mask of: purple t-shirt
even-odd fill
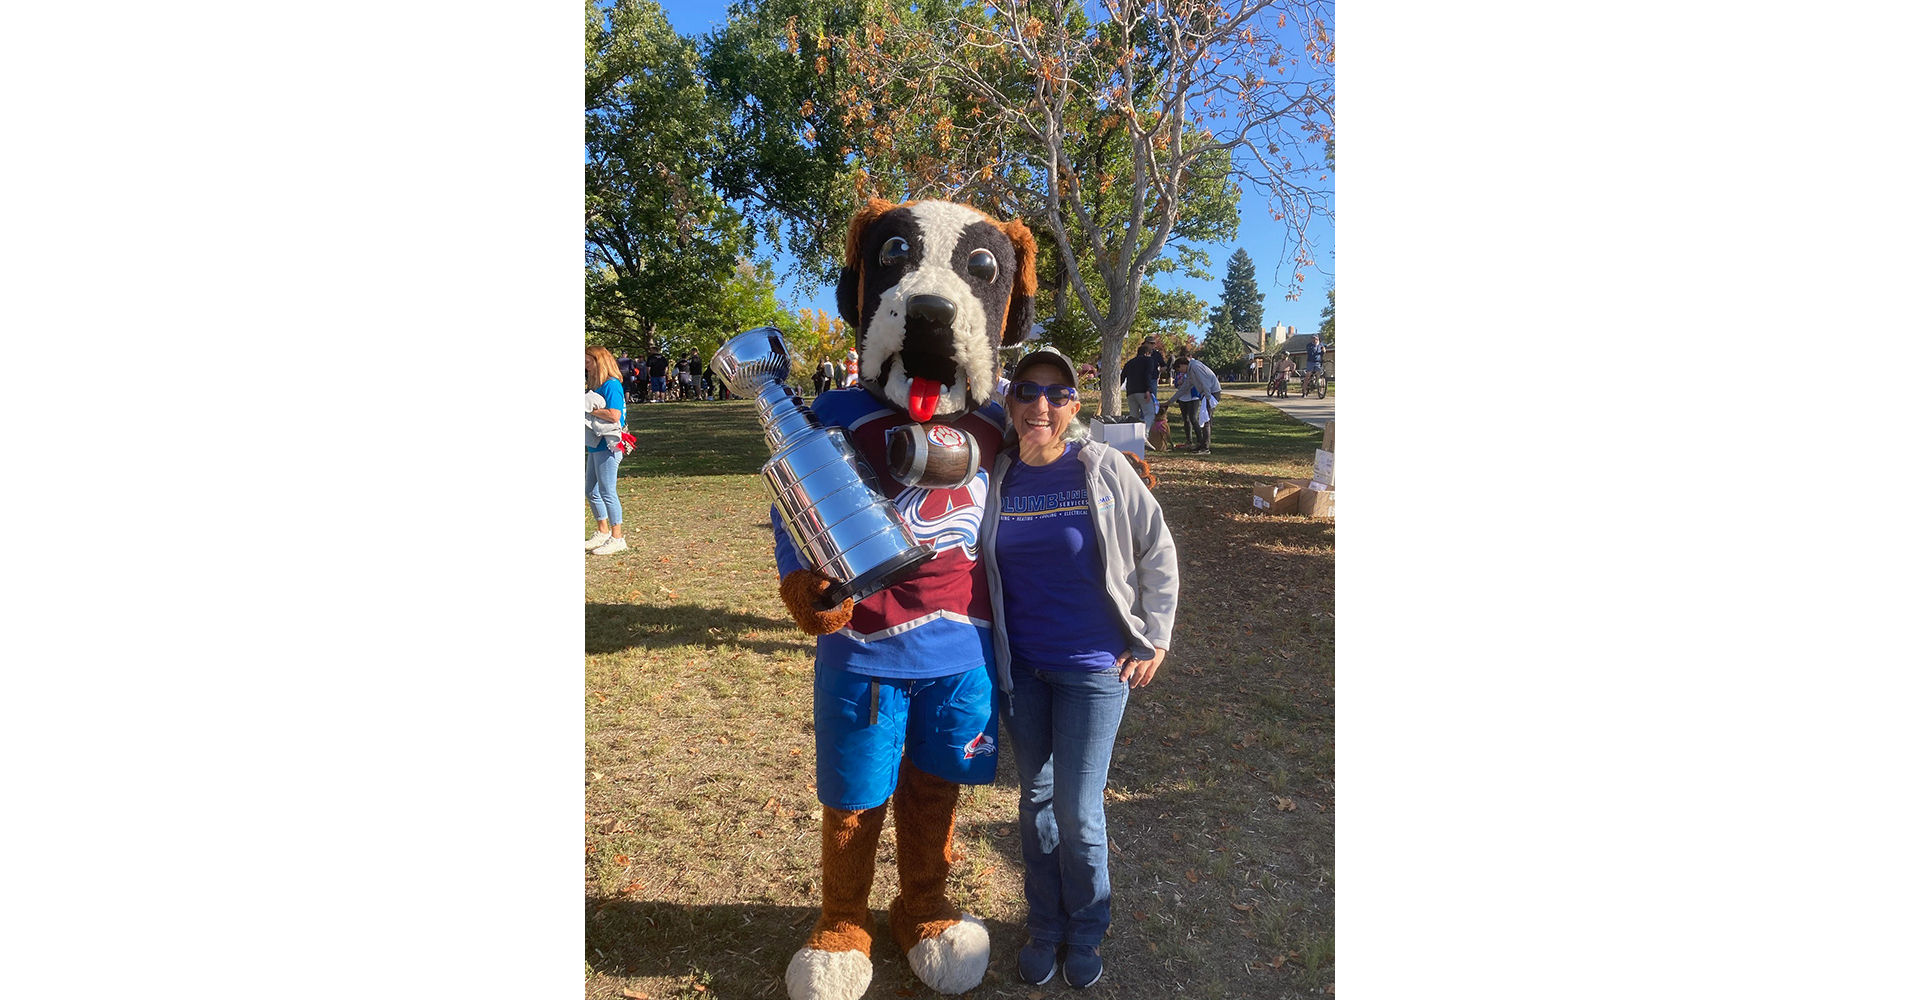
[[[1057,670],[1099,670],[1111,668],[1129,644],[1105,590],[1104,573],[1089,506],[1086,470],[1077,457],[1081,444],[1073,442],[1061,458],[1044,466],[1028,466],[1015,457],[1002,482],[994,553],[1002,581],[1003,613],[1014,667]]]

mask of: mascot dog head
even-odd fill
[[[855,330],[861,380],[870,393],[918,420],[973,411],[986,403],[997,384],[996,349],[1024,340],[1031,324],[1036,281],[1034,238],[1021,221],[998,222],[972,208],[951,202],[923,201],[894,204],[874,198],[854,216],[848,233],[846,261],[838,282],[837,301],[842,316]]]

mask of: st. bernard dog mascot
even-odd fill
[[[871,945],[876,926],[869,905],[878,838],[889,802],[894,806],[900,892],[888,908],[889,932],[920,979],[939,993],[960,994],[982,982],[990,950],[985,924],[955,907],[946,894],[959,785],[991,783],[998,758],[992,675],[993,641],[985,571],[978,549],[987,473],[1004,441],[1005,414],[993,397],[999,376],[998,350],[1027,337],[1036,287],[1034,238],[1020,221],[999,222],[965,205],[933,201],[893,204],[873,199],[852,219],[837,294],[839,311],[855,331],[859,384],[819,395],[810,406],[823,425],[842,428],[919,539],[937,552],[890,587],[823,612],[815,604],[831,583],[805,566],[777,516],[773,520],[782,597],[802,631],[817,636],[814,700],[818,795],[823,807],[821,912],[804,946],[791,960],[784,979],[793,1000],[855,1000],[872,981]],[[888,431],[916,425],[936,444],[973,439],[979,464],[956,485],[904,483],[888,470]]]

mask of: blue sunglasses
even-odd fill
[[[1009,396],[1023,403],[1033,403],[1043,395],[1055,406],[1062,406],[1077,399],[1077,392],[1073,387],[1060,385],[1043,386],[1030,381],[1011,382],[1008,391]]]

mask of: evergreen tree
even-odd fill
[[[1233,329],[1237,331],[1256,335],[1263,324],[1263,293],[1259,292],[1255,266],[1249,254],[1239,247],[1229,260],[1223,284],[1222,304]]]
[[[1208,330],[1198,353],[1198,358],[1225,381],[1227,371],[1238,366],[1247,352],[1247,348],[1235,332],[1227,309],[1223,306],[1216,306],[1210,313]]]

